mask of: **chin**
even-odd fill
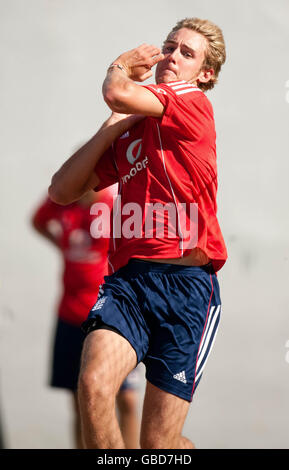
[[[169,71],[165,70],[167,71],[165,71],[157,76],[156,78],[156,82],[157,84],[162,83],[169,83],[169,82],[177,80],[177,78],[175,74],[173,72]]]

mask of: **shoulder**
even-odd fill
[[[167,83],[154,84],[146,85],[146,88],[150,90],[155,94],[166,95],[170,97],[174,97],[176,99],[184,98],[201,97],[205,97],[205,96],[201,89],[195,85],[193,85],[183,80],[175,81]]]
[[[213,115],[213,109],[211,104],[209,100],[203,91],[198,87],[183,80],[179,80],[181,81],[176,81],[167,83],[155,84],[147,85],[146,88],[156,95],[159,99],[166,107],[169,105],[174,105],[181,108],[186,107],[193,111],[195,105],[200,109]]]

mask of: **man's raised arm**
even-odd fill
[[[49,187],[48,192],[50,199],[55,202],[62,205],[66,205],[79,199],[87,192],[91,189],[95,188],[100,182],[98,177],[94,170],[96,164],[105,151],[109,148],[113,141],[144,116],[126,116],[113,113],[110,117],[102,126],[96,134],[83,146],[65,162],[57,172],[53,175],[51,183]]]
[[[103,84],[103,93],[104,99],[112,111],[130,114],[141,114],[146,116],[161,117],[164,111],[164,107],[155,95],[145,88],[135,83],[135,81],[143,81],[152,76],[151,68],[165,57],[158,47],[143,44],[137,48],[122,54],[112,63],[108,69],[106,77]]]

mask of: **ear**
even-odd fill
[[[214,69],[210,68],[212,69],[204,70],[206,69],[201,70],[197,78],[197,82],[206,83],[214,76]]]

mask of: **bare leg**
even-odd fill
[[[162,390],[147,382],[146,391],[144,401],[141,434],[141,448],[148,449],[172,449],[195,448],[194,444],[186,438],[181,435],[184,423],[190,404],[189,402]]]
[[[189,439],[183,436],[181,436],[180,440],[180,444],[179,449],[196,449],[195,444],[189,440]]]
[[[136,366],[137,359],[135,351],[127,340],[120,335],[110,330],[101,329],[91,332],[84,341],[78,391],[81,419],[82,433],[85,447],[90,448],[109,449],[124,448],[124,444],[117,419],[115,406],[116,396],[121,384],[130,371]]]
[[[138,394],[136,390],[132,389],[125,389],[127,390],[120,391],[117,396],[117,404],[119,412],[119,419],[120,427],[125,444],[127,449],[139,449],[139,424],[137,404],[138,402]]]

